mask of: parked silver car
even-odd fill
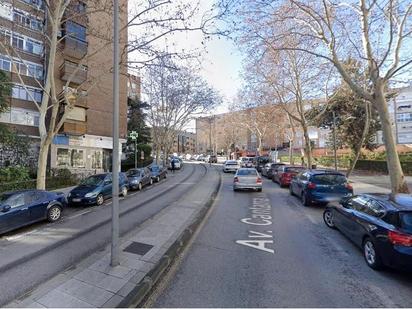
[[[256,190],[260,192],[261,192],[263,187],[262,183],[262,179],[260,175],[256,169],[254,168],[241,168],[239,169],[238,169],[234,177],[233,186],[233,190],[236,191],[243,189],[249,189]]]

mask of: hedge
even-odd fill
[[[36,179],[31,179],[29,180],[9,182],[0,182],[0,192],[4,192],[20,190],[29,189],[36,189]],[[76,178],[72,177],[73,178],[61,177],[50,177],[46,179],[46,190],[53,190],[77,185],[80,182]]]
[[[355,166],[355,169],[359,170],[372,171],[380,172],[388,174],[387,162],[383,160],[358,160]],[[401,164],[404,174],[408,175],[412,175],[412,161],[402,161]]]

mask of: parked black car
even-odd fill
[[[392,201],[389,195],[385,194],[363,194],[342,200],[340,204],[335,204],[328,206],[325,210],[323,215],[325,223],[328,227],[338,229],[358,246],[362,248],[364,257],[367,265],[374,269],[379,269],[385,266],[412,270],[412,196],[405,194],[397,194]]]
[[[76,187],[68,194],[68,201],[70,205],[92,205],[96,204],[99,206],[103,204],[105,199],[112,197],[112,173],[103,173],[90,176],[85,179]],[[119,173],[119,191],[122,196],[126,196],[128,192],[129,187],[129,183],[125,173]]]
[[[344,174],[331,170],[307,170],[300,173],[293,177],[290,183],[289,187],[291,195],[295,195],[301,198],[303,206],[309,206],[315,203],[321,203],[326,204],[334,201],[338,201],[345,197],[353,196],[353,189]]]
[[[0,234],[11,230],[16,229],[35,222],[47,219],[50,222],[54,222],[60,219],[64,208],[67,206],[67,201],[63,193],[59,192],[51,192],[39,190],[24,190],[14,192],[4,193],[0,195]]]
[[[167,169],[160,165],[152,164],[149,168],[151,175],[152,179],[157,182],[158,182],[162,179],[168,178],[167,177]]]
[[[136,169],[131,169],[127,172],[128,182],[129,180],[129,185],[131,189],[136,189],[141,190],[144,186],[153,184],[153,179],[152,179],[150,170],[147,168],[138,168]]]

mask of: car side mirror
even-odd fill
[[[113,182],[109,180],[105,180],[104,183],[104,185],[107,185],[112,183]]]
[[[8,212],[11,208],[11,206],[9,205],[5,205],[3,206],[1,211],[5,213],[6,212]]]

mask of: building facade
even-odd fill
[[[195,154],[196,150],[196,134],[191,132],[183,131],[177,133],[174,140],[172,149],[172,153],[185,154]]]
[[[67,8],[59,37],[60,41],[55,63],[55,83],[59,94],[63,96],[68,92],[76,94],[73,108],[69,113],[65,122],[53,141],[50,150],[49,168],[68,168],[77,173],[107,171],[111,169],[112,139],[113,84],[111,71],[113,55],[111,42],[112,18],[107,12],[100,12],[89,8],[93,0],[86,1],[72,0]],[[48,30],[43,0],[1,0],[0,8],[0,69],[7,72],[13,84],[12,94],[9,100],[10,110],[0,116],[0,122],[7,123],[20,133],[31,137],[36,145],[39,140],[39,113],[35,101],[41,104],[43,93],[42,88],[43,82],[46,78],[46,67],[49,55],[48,51],[49,47],[45,35]],[[120,138],[123,143],[127,134],[127,83],[126,70],[123,66],[121,70],[120,85]],[[127,22],[127,0],[121,0],[121,22]],[[123,31],[121,34],[122,50],[127,41],[127,31]]]

